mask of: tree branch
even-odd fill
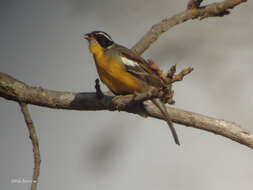
[[[31,190],[35,190],[37,189],[38,179],[40,171],[40,165],[41,161],[40,156],[39,145],[37,136],[35,128],[27,106],[28,105],[22,102],[19,102],[20,107],[22,112],[24,116],[25,121],[29,131],[29,136],[32,142],[33,147],[34,159],[34,166],[33,175],[32,179]]]
[[[198,19],[196,18],[203,19],[209,17],[223,16],[229,14],[229,13],[228,9],[232,9],[233,8],[241,3],[248,1],[246,0],[226,0],[222,2],[218,3],[213,3],[209,5],[201,7],[199,7],[201,2],[204,0],[190,0],[187,6],[187,9],[184,11],[169,18],[167,18],[163,19],[160,23],[153,25],[149,31],[135,44],[132,48],[136,53],[141,54],[147,49],[148,49],[150,45],[156,41],[161,34],[167,31],[174,26],[182,23],[191,19]]]
[[[10,100],[21,102],[58,109],[85,110],[108,110],[112,111],[117,110],[117,105],[112,101],[113,97],[105,94],[104,97],[100,99],[97,98],[96,93],[85,93],[63,92],[54,91],[31,87],[20,81],[4,73],[0,73],[0,96]],[[234,123],[212,118],[199,114],[178,109],[170,107],[167,107],[168,111],[173,122],[215,133],[247,146],[253,149],[253,134],[240,128],[240,126]],[[159,110],[151,103],[145,102],[143,110],[138,104],[131,107],[124,107],[122,111],[136,114],[149,116],[154,118],[163,119],[163,117]],[[132,96],[126,96],[121,103],[126,105],[132,100]]]

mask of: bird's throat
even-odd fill
[[[98,44],[96,42],[95,44],[91,42],[89,46],[90,52],[95,56],[93,57],[99,58],[97,57],[103,56],[104,52],[103,48]]]

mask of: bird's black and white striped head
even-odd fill
[[[93,31],[93,32],[86,34],[85,33],[85,38],[90,41],[91,39],[92,41],[92,39],[97,41],[101,47],[103,47],[105,49],[109,47],[115,43],[113,42],[111,37],[106,33],[102,31]]]

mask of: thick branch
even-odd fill
[[[251,148],[253,148],[253,133],[251,133],[245,130],[241,129],[241,127],[235,123],[222,120],[209,117],[199,114],[174,108],[168,107],[167,108],[169,114],[170,112],[170,118],[171,116],[173,122],[187,126],[200,129],[214,133],[228,138],[239,143],[247,146]],[[153,117],[155,117],[161,119],[162,117],[158,109],[154,106],[149,104],[145,109],[147,109],[147,112]]]
[[[27,106],[28,105],[20,101],[20,104],[21,110],[24,116],[25,121],[28,128],[30,138],[32,142],[33,147],[34,159],[34,166],[33,175],[32,179],[31,190],[35,190],[37,189],[38,179],[40,171],[40,165],[41,161],[40,156],[39,145],[37,136],[35,128]]]
[[[30,87],[24,83],[15,79],[9,75],[4,73],[0,73],[0,96],[10,100],[13,100],[19,102],[23,102],[28,104],[32,104],[46,107],[60,109],[86,110],[104,110],[107,108],[113,109],[113,106],[111,102],[112,98],[111,96],[105,96],[99,102],[95,93],[84,93],[62,92],[43,89],[39,87]],[[117,108],[115,106],[114,110]]]
[[[145,50],[149,48],[150,45],[156,41],[161,34],[167,31],[174,26],[178,24],[180,24],[188,20],[193,19],[203,19],[208,17],[223,16],[229,13],[228,10],[233,8],[241,3],[248,1],[246,0],[226,0],[222,2],[218,3],[213,3],[209,5],[201,7],[199,7],[199,4],[203,1],[197,0],[191,0],[188,4],[188,8],[184,11],[178,14],[171,17],[172,18],[167,18],[163,19],[160,23],[153,25],[149,31],[132,47],[132,51],[133,50],[139,54],[142,54]]]
[[[112,100],[112,96],[105,95],[103,98],[99,99],[97,98],[96,93],[84,93],[62,92],[53,91],[47,90],[40,88],[36,88],[30,87],[22,82],[21,82],[6,74],[0,72],[0,96],[10,100],[19,101],[26,103],[53,108],[69,109],[76,110],[116,110],[117,106]],[[212,132],[219,135],[223,136],[247,146],[253,149],[253,134],[241,129],[239,125],[233,123],[204,116],[196,113],[184,111],[176,108],[167,107],[168,111],[173,122]],[[155,118],[162,119],[163,117],[161,113],[149,102],[145,102],[145,110],[138,107],[127,107],[121,111],[125,111],[141,115],[147,115]],[[124,98],[124,103],[127,104],[132,101],[132,97]]]

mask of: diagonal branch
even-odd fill
[[[23,103],[24,102],[19,102],[20,107],[22,112],[24,116],[25,121],[29,131],[29,135],[32,142],[33,147],[34,159],[34,166],[33,175],[32,179],[31,190],[35,190],[37,189],[38,179],[40,171],[40,163],[41,163],[39,147],[38,139],[33,122],[28,109],[27,104]]]
[[[191,0],[188,4],[188,8],[184,11],[169,18],[167,18],[163,19],[160,23],[153,25],[149,31],[132,47],[132,51],[133,50],[139,54],[142,54],[145,50],[149,48],[150,45],[156,41],[161,34],[167,31],[174,26],[182,23],[189,20],[194,19],[198,19],[196,18],[203,19],[209,17],[223,16],[227,14],[229,14],[228,9],[231,9],[240,4],[247,1],[248,0],[226,0],[222,2],[218,3],[213,3],[206,6],[200,7],[199,6],[202,1],[200,0]]]
[[[9,100],[13,100],[18,102],[22,102],[57,109],[86,110],[108,110],[113,111],[117,110],[117,105],[112,101],[113,97],[106,95],[100,99],[97,98],[96,93],[85,93],[63,92],[47,90],[41,88],[37,88],[31,87],[20,81],[4,73],[0,73],[0,96]],[[246,131],[240,128],[240,126],[234,123],[222,120],[212,118],[199,114],[182,110],[175,108],[167,107],[168,111],[173,122],[187,126],[200,129],[214,133],[225,137],[242,144],[247,146],[253,149],[253,134]],[[145,109],[138,107],[140,105],[134,105],[134,107],[126,107],[122,110],[127,112],[142,115],[146,115],[154,118],[163,119],[163,117],[159,110],[150,103],[145,101]],[[123,103],[127,104],[132,101],[132,97],[126,96]]]

